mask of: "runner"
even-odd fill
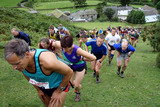
[[[73,38],[70,36],[66,36],[62,37],[61,41],[61,45],[63,52],[62,50],[63,56],[63,58],[64,60],[69,62],[73,64],[70,66],[73,71],[74,71],[74,75],[72,77],[71,81],[73,84],[75,88],[75,91],[76,95],[75,100],[76,102],[81,100],[80,97],[80,95],[81,83],[84,77],[86,65],[85,61],[91,61],[96,60],[96,57],[93,55],[83,50],[79,47],[73,44]]]
[[[19,71],[23,73],[23,74],[29,82],[30,83],[36,88],[39,97],[42,101],[47,107],[62,107],[63,104],[65,100],[66,94],[67,90],[68,92],[69,87],[68,83],[72,76],[73,72],[67,65],[58,60],[57,59],[54,53],[44,49],[37,49],[34,51],[30,51],[27,44],[24,40],[17,39],[13,39],[5,46],[4,53],[5,58],[8,62],[8,63],[12,65],[14,69]]]
[[[87,47],[88,46],[91,46],[92,48],[91,53],[95,55],[96,56],[96,60],[91,62],[91,69],[94,70],[93,76],[96,77],[96,83],[99,83],[100,81],[99,77],[100,71],[100,69],[102,65],[102,63],[105,58],[107,54],[107,47],[104,42],[105,36],[102,34],[98,36],[96,40],[92,40],[88,42],[86,42]]]
[[[127,67],[130,60],[131,55],[134,53],[135,49],[135,48],[130,45],[126,39],[122,39],[122,43],[116,44],[114,44],[114,48],[116,49],[118,53],[117,54],[117,67],[118,67],[117,71],[117,75],[118,75],[122,78],[124,78],[124,72],[126,68]],[[124,62],[123,67],[122,64],[122,62],[123,60]],[[122,67],[122,69],[121,71],[121,65]]]
[[[50,51],[54,52],[57,56],[61,58],[62,57],[61,54],[61,46],[60,41],[57,41],[53,39],[43,38],[42,38],[39,43],[38,46],[40,49],[48,49]]]
[[[106,43],[108,47],[108,52],[109,64],[111,64],[111,62],[114,56],[115,50],[113,46],[114,44],[119,43],[121,39],[119,35],[116,33],[116,29],[114,28],[113,27],[111,33],[107,35],[105,39],[106,41]]]
[[[58,28],[57,30],[53,25],[50,25],[48,34],[49,38],[49,39],[60,40],[61,37],[60,36],[58,32]]]
[[[30,37],[29,35],[23,32],[19,31],[15,28],[14,27],[11,31],[11,32],[14,36],[14,38],[22,39],[26,41],[27,42],[29,46],[31,46],[31,42]]]

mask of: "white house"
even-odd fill
[[[146,5],[140,8],[138,9],[142,11],[143,11],[145,15],[145,19],[146,23],[150,22],[154,22],[158,21],[158,15],[159,17],[158,11],[154,8],[150,7]]]
[[[109,7],[104,7],[103,11],[104,11],[108,8],[110,8],[114,10],[115,12],[114,17],[117,17],[122,20],[126,20],[128,15],[131,10],[133,10],[133,7],[127,6],[119,7],[115,6],[111,6]]]
[[[74,13],[73,13],[69,16],[72,21],[86,21],[84,22],[89,21],[96,20],[97,19],[97,15],[98,13],[93,9],[89,9],[85,10],[80,10]]]
[[[132,12],[133,8],[128,6],[124,7],[118,7],[118,10],[117,14],[118,18],[122,20],[126,20],[128,15],[130,12],[131,10]]]

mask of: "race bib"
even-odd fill
[[[30,83],[36,86],[46,88],[44,89],[49,89],[49,82],[37,82],[36,80],[32,79],[30,79],[29,82]]]

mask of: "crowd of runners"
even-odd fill
[[[47,107],[61,107],[64,103],[66,95],[70,87],[74,88],[75,96],[75,101],[77,102],[81,100],[81,93],[82,81],[85,75],[87,75],[87,70],[90,69],[93,71],[93,78],[95,78],[95,83],[99,84],[101,82],[100,73],[101,67],[104,66],[106,67],[112,64],[112,66],[117,68],[117,71],[115,71],[115,74],[122,78],[126,77],[124,74],[129,62],[132,55],[135,51],[136,44],[138,43],[138,39],[141,33],[139,29],[128,27],[120,27],[111,28],[109,25],[105,30],[101,29],[95,29],[87,31],[81,30],[76,36],[72,36],[69,30],[61,24],[56,28],[54,25],[49,26],[48,31],[48,37],[47,35],[39,41],[37,49],[32,49],[30,37],[29,35],[14,28],[11,31],[11,32],[15,38],[8,42],[5,47],[4,54],[5,58],[8,62],[8,63],[12,65],[14,69],[20,71],[24,76],[36,89],[39,97],[42,101]],[[118,65],[113,65],[112,62],[115,58]],[[91,64],[91,68],[86,67],[89,64]],[[107,62],[107,65],[102,63]]]

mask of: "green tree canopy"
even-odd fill
[[[71,0],[69,1],[74,2],[74,6],[77,7],[82,7],[87,5],[86,0]]]
[[[152,46],[154,50],[155,51],[159,51],[160,53],[160,22],[158,22],[152,25],[146,26],[142,31],[142,35],[143,41],[146,41],[146,39],[150,41],[151,48]]]
[[[121,5],[124,6],[129,5],[130,1],[131,0],[120,0]]]
[[[135,24],[144,24],[145,22],[145,16],[143,12],[139,10],[132,10],[127,17],[127,22]]]
[[[113,9],[109,8],[107,8],[104,12],[104,13],[108,18],[110,21],[115,13],[115,11]]]

